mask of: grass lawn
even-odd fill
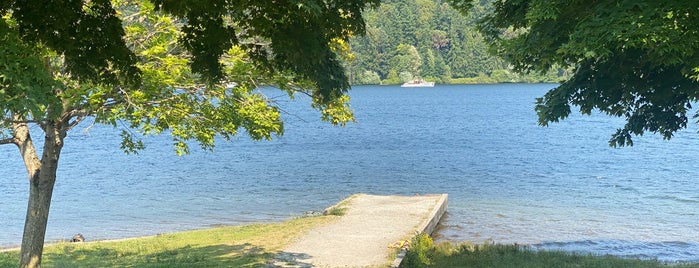
[[[295,238],[314,227],[335,221],[336,215],[294,219],[279,223],[224,227],[159,235],[155,236],[113,241],[81,243],[62,243],[46,246],[43,256],[43,267],[262,267]],[[17,267],[19,260],[19,251],[0,252],[0,267]]]
[[[224,227],[113,241],[81,243],[60,243],[46,246],[43,261],[44,267],[267,267],[276,254],[298,237],[312,228],[333,222],[339,216],[321,216],[295,219],[279,223]],[[434,246],[428,236],[418,235],[410,243],[411,248],[403,262],[403,268],[418,267],[576,267],[694,267],[699,268],[699,264],[681,264],[669,265],[652,261],[631,260],[608,256],[597,256],[550,251],[533,251],[521,246],[509,245],[483,245],[442,243]],[[19,251],[0,252],[0,267],[18,267]]]

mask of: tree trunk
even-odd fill
[[[40,267],[49,212],[53,189],[55,181],[55,169],[53,172],[42,167],[37,175],[30,179],[30,191],[24,230],[22,242],[21,251],[20,267]]]
[[[39,161],[26,124],[18,124],[14,126],[15,140],[23,157],[28,172],[30,185],[30,192],[25,223],[20,256],[20,267],[40,267],[51,200],[56,177],[57,165],[65,136],[67,126],[58,122],[49,122],[42,126],[45,136],[42,157]]]

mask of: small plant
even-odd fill
[[[323,215],[341,216],[345,215],[347,211],[347,207],[345,207],[349,204],[350,200],[354,198],[360,194],[356,194],[349,197],[337,204],[331,207],[330,207],[323,211]]]
[[[417,235],[411,240],[409,248],[403,261],[403,266],[401,267],[406,267],[410,268],[415,267],[424,267],[429,265],[432,263],[433,247],[433,240],[426,234],[422,233]]]
[[[342,216],[346,214],[347,208],[343,207],[336,206],[327,210],[324,214],[325,215]]]

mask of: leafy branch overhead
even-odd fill
[[[188,153],[188,142],[198,142],[202,148],[212,149],[217,136],[228,140],[242,129],[253,139],[269,139],[284,132],[279,109],[256,89],[261,85],[274,85],[292,96],[297,93],[312,96],[312,106],[320,110],[322,119],[340,125],[353,119],[346,92],[350,86],[336,50],[344,51],[350,35],[364,33],[362,13],[365,7],[378,5],[379,0],[214,1],[154,0],[2,0],[0,4],[0,145],[15,144],[25,164],[29,179],[29,201],[20,257],[20,267],[40,267],[45,233],[59,158],[68,132],[82,121],[89,119],[95,123],[111,125],[121,130],[122,149],[132,153],[144,148],[139,136],[168,132],[172,137],[177,154]],[[33,142],[33,131],[42,131],[43,149],[38,151]]]
[[[179,153],[187,152],[187,141],[196,140],[205,148],[212,148],[215,135],[230,138],[241,126],[254,139],[267,139],[284,131],[277,109],[262,95],[252,90],[263,84],[276,85],[291,94],[299,92],[312,96],[316,107],[323,112],[323,119],[340,125],[352,119],[345,93],[350,85],[336,53],[336,43],[345,43],[353,33],[363,33],[362,9],[368,5],[376,5],[379,1],[291,1],[282,3],[252,2],[238,3],[215,1],[146,1],[126,0],[81,2],[72,0],[58,8],[45,1],[28,0],[2,4],[2,37],[9,46],[3,46],[3,64],[18,62],[26,65],[3,67],[2,107],[6,114],[28,114],[27,120],[40,121],[50,119],[48,105],[51,101],[53,114],[75,115],[76,123],[88,116],[95,116],[97,121],[153,135],[169,129]],[[132,130],[124,131],[124,149],[133,152],[140,147]],[[12,120],[5,118],[2,122],[6,127]],[[25,70],[32,70],[35,74],[30,76]],[[39,48],[28,44],[42,44]]]
[[[543,126],[566,118],[571,113],[571,105],[578,106],[583,115],[598,110],[607,114],[626,118],[626,124],[611,137],[610,145],[617,146],[632,145],[632,135],[641,135],[647,131],[660,134],[668,140],[677,131],[687,126],[688,118],[687,114],[699,97],[699,31],[696,27],[699,23],[699,1],[579,1],[505,0],[494,2],[494,11],[481,21],[481,30],[491,43],[492,51],[502,56],[520,72],[543,72],[554,66],[575,67],[574,76],[536,101],[536,110]],[[467,7],[471,1],[452,1],[456,5]]]

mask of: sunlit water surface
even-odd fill
[[[76,233],[82,233],[89,240],[129,237],[213,226],[284,220],[311,210],[321,210],[354,193],[414,195],[432,193],[449,193],[448,215],[437,235],[440,240],[530,244],[537,248],[558,249],[683,262],[699,262],[699,139],[695,123],[668,142],[653,134],[636,138],[634,147],[617,149],[608,147],[609,136],[623,124],[623,120],[600,115],[584,116],[575,114],[564,121],[546,128],[538,126],[533,101],[555,86],[550,84],[504,84],[492,85],[437,86],[431,89],[404,89],[392,86],[355,87],[350,93],[358,122],[341,128],[320,122],[318,113],[308,107],[308,100],[284,101],[283,94],[273,90],[264,90],[268,96],[279,99],[286,118],[285,135],[270,142],[253,142],[242,135],[230,143],[220,142],[213,153],[194,150],[190,156],[176,157],[167,136],[146,139],[148,148],[135,157],[120,153],[118,133],[107,127],[95,126],[84,132],[86,125],[70,133],[61,157],[47,235],[49,241],[69,238]],[[20,244],[28,191],[26,175],[15,146],[0,146],[0,247]]]

